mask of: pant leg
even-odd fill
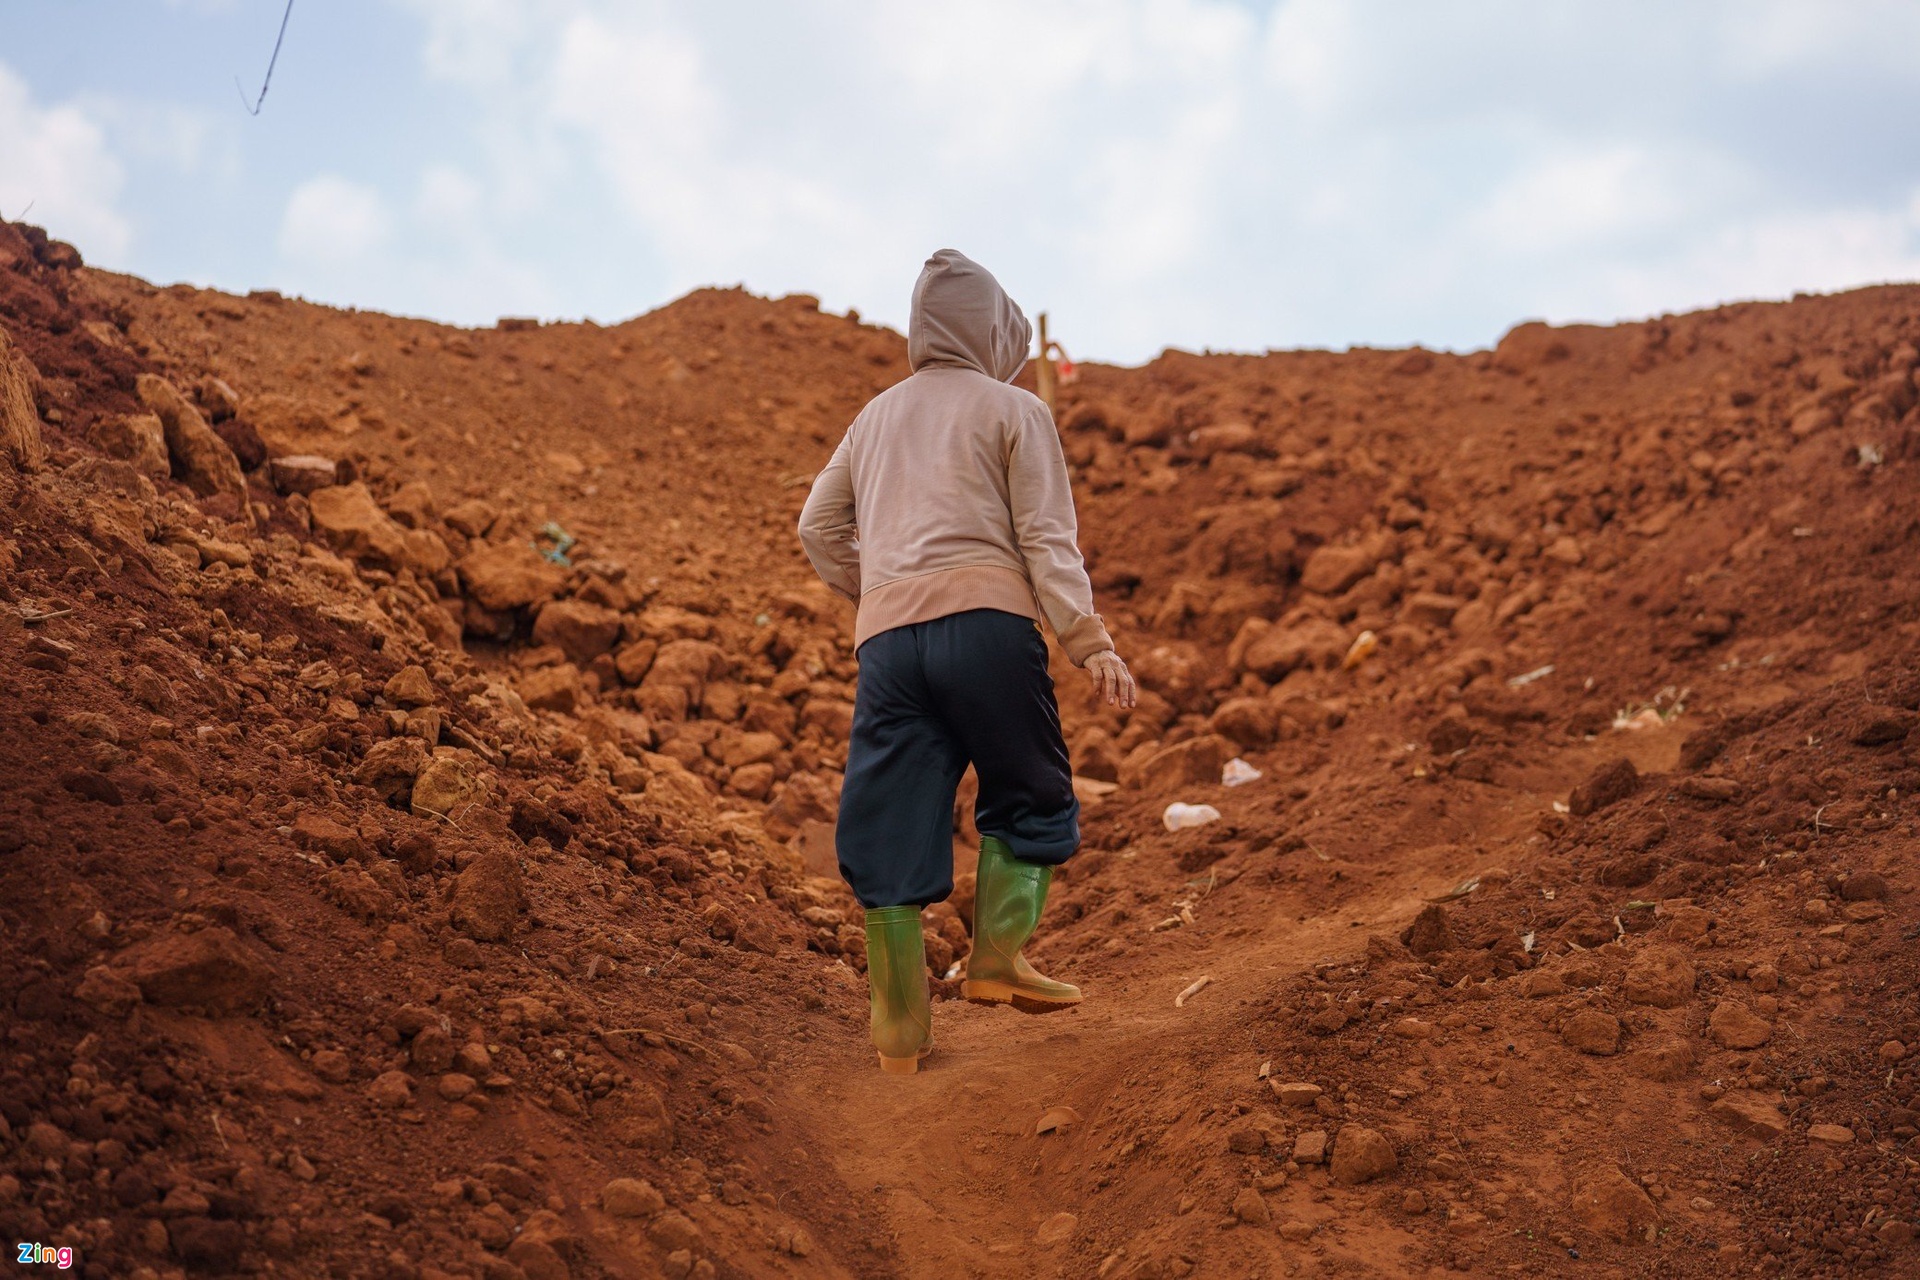
[[[916,625],[880,633],[861,645],[855,709],[836,828],[836,847],[841,873],[864,908],[926,904],[946,899],[952,891],[952,813],[957,785],[967,763],[963,752],[929,702]]]
[[[1070,761],[1061,728],[1044,637],[1032,620],[992,609],[962,612],[924,624],[925,663],[931,698],[943,723],[976,769],[980,784],[975,822],[982,834],[1001,838],[1024,861],[1053,865],[1065,862],[1077,850],[1079,804],[1073,793]]]

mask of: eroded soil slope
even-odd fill
[[[938,1054],[908,1082],[871,1070],[857,910],[833,874],[830,827],[854,689],[849,610],[814,585],[790,534],[807,482],[861,402],[907,372],[899,336],[791,299],[707,290],[618,327],[513,324],[482,332],[107,276],[28,227],[0,227],[0,493],[0,920],[4,920],[0,1220],[16,1239],[75,1244],[89,1273],[405,1276],[1516,1274],[1909,1274],[1917,1264],[1913,845],[1920,778],[1918,288],[1888,288],[1601,328],[1521,326],[1492,351],[1166,355],[1141,369],[1084,368],[1058,411],[1101,606],[1150,693],[1130,716],[1093,707],[1080,672],[1056,668],[1086,811],[1087,850],[1063,873],[1036,956],[1090,992],[1083,1009],[1042,1020],[941,1000]],[[927,950],[942,996],[967,941],[966,876],[953,902],[930,911]],[[1171,834],[1159,820],[1170,800],[1213,803],[1219,821]],[[1236,756],[1263,776],[1222,787]]]

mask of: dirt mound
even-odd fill
[[[729,697],[711,616],[664,604],[637,611],[614,567],[556,565],[516,538],[511,510],[488,519],[494,543],[456,503],[444,523],[421,488],[382,483],[380,464],[343,453],[333,485],[280,494],[257,465],[244,506],[86,446],[101,406],[136,415],[149,380],[196,393],[172,408],[191,422],[249,421],[218,374],[166,358],[136,323],[96,335],[78,316],[116,313],[93,277],[22,255],[12,269],[16,293],[57,302],[6,314],[19,349],[60,370],[100,353],[116,401],[77,378],[36,380],[46,465],[6,471],[3,763],[9,1021],[0,1112],[19,1161],[0,1194],[17,1235],[76,1246],[91,1274],[279,1269],[308,1273],[547,1275],[640,1257],[701,1275],[742,1231],[703,1206],[719,1202],[775,1238],[805,1241],[806,1227],[777,1201],[804,1166],[769,1122],[770,1074],[809,1021],[853,1025],[864,1010],[856,979],[822,990],[805,943],[841,920],[845,893],[712,794],[707,777],[752,770],[734,729],[711,757],[666,755],[645,715],[594,697],[602,671],[573,669],[584,609],[612,612],[629,682],[684,715]],[[480,664],[459,649],[460,626],[443,599],[512,638],[516,662]],[[789,724],[759,790],[811,758]],[[648,1190],[596,1210],[602,1184],[638,1176]],[[570,692],[566,716],[529,709],[543,683]],[[831,1226],[841,1196],[812,1194],[804,1221]],[[632,651],[658,642],[655,660],[636,667]],[[175,471],[188,451],[166,436]]]
[[[75,1245],[90,1274],[588,1275],[1199,1275],[1293,1269],[1405,1275],[1484,1266],[1555,1275],[1577,1257],[1625,1272],[1909,1270],[1920,1198],[1905,1151],[1919,1123],[1910,869],[1920,762],[1917,288],[1889,288],[1607,328],[1520,326],[1493,351],[1167,355],[1140,369],[1084,367],[1059,407],[1098,596],[1149,694],[1131,715],[1094,707],[1080,672],[1058,669],[1088,844],[1063,873],[1037,955],[1093,996],[1075,1013],[1035,1020],[943,1000],[930,1070],[883,1089],[865,1044],[860,914],[834,874],[831,827],[856,675],[847,611],[812,581],[790,532],[811,475],[864,400],[906,373],[902,339],[796,299],[707,290],[621,326],[521,324],[477,331],[106,276],[30,228],[0,227],[7,524],[0,528],[0,864],[9,1021],[0,1050],[0,1218],[18,1239]],[[954,902],[929,912],[927,959],[940,984],[968,944],[966,877]],[[1210,802],[1221,820],[1170,834],[1159,819],[1169,800]],[[1236,756],[1263,776],[1223,786]]]

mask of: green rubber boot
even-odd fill
[[[1021,948],[1034,932],[1043,911],[1053,868],[1019,860],[1005,842],[991,836],[982,839],[977,876],[972,943],[962,990],[968,1000],[984,1003],[1009,1003],[1026,1013],[1045,1013],[1077,1004],[1083,997],[1078,987],[1043,977],[1021,954]]]
[[[921,924],[921,908],[913,905],[868,909],[865,914],[871,1017],[871,1034],[883,1071],[895,1074],[913,1074],[932,1048],[928,978]]]

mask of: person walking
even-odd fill
[[[825,584],[856,605],[857,694],[835,839],[840,869],[865,911],[872,1039],[884,1071],[911,1074],[933,1046],[921,917],[923,907],[948,897],[953,888],[952,813],[958,782],[970,762],[980,783],[975,822],[982,835],[970,951],[962,989],[966,998],[1042,1013],[1079,1003],[1079,989],[1039,974],[1020,952],[1041,918],[1052,874],[1079,846],[1079,814],[1040,622],[1044,618],[1071,662],[1087,671],[1100,697],[1115,706],[1134,706],[1136,685],[1097,612],[1080,550],[1068,472],[1050,413],[1037,397],[1009,384],[1028,360],[1032,326],[988,271],[957,251],[943,248],[927,260],[914,288],[907,334],[911,376],[878,395],[860,412],[811,488],[797,528],[805,553]]]

